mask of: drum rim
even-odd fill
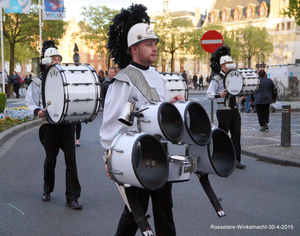
[[[152,191],[157,190],[163,187],[166,183],[169,175],[169,171],[168,160],[167,154],[162,144],[158,139],[151,135],[146,133],[143,133],[137,137],[132,146],[132,159],[131,157],[132,166],[135,175],[139,183],[146,189]],[[143,138],[146,138],[144,137],[154,140],[160,147],[161,145],[162,151],[163,151],[165,155],[166,165],[166,173],[164,181],[157,187],[156,188],[152,188],[146,187],[145,183],[141,179],[138,174],[136,166],[133,162],[134,162],[133,153],[134,153],[133,151],[139,141]]]
[[[157,119],[159,126],[160,129],[163,134],[166,138],[168,140],[174,143],[178,143],[183,138],[184,132],[184,122],[180,113],[176,106],[173,103],[169,102],[162,102],[159,106],[157,114]],[[174,108],[174,112],[177,112],[178,117],[180,117],[181,127],[181,134],[176,138],[172,138],[167,134],[163,128],[161,120],[161,116],[160,116],[163,106],[167,106],[172,106],[170,107]]]
[[[210,141],[212,136],[212,132],[211,123],[206,111],[203,106],[199,103],[194,101],[189,101],[185,107],[184,114],[184,124],[185,128],[188,133],[189,137],[198,145],[203,146],[207,145]],[[188,108],[192,105],[193,105],[195,104],[200,107],[200,109],[204,111],[206,117],[209,125],[209,136],[206,142],[201,143],[195,140],[194,136],[193,135],[188,127],[188,126],[187,122],[185,122],[186,118],[185,116],[186,116]]]
[[[45,90],[45,86],[47,79],[48,72],[54,67],[57,69],[61,76],[62,81],[63,80],[61,72],[64,70],[59,66],[60,65],[54,64],[49,66],[48,66],[44,72],[45,76],[46,75],[44,79],[43,77],[42,84],[42,102],[44,109],[46,106]],[[47,110],[46,111],[46,117],[49,123],[54,124],[61,124],[61,123],[63,120],[63,115],[66,109],[66,105],[65,102],[64,102],[62,110],[62,114],[60,116],[59,120],[56,122],[52,119]],[[64,91],[64,98],[66,101],[65,93]],[[64,89],[65,91],[65,88]]]
[[[207,145],[208,151],[209,160],[216,174],[221,177],[227,177],[231,175],[234,171],[236,166],[236,154],[234,146],[231,139],[225,131],[219,128],[214,128],[212,131],[212,135],[215,132],[220,132],[228,137],[228,141],[232,144],[233,151],[234,153],[234,157],[235,163],[234,161],[233,167],[230,172],[229,172],[225,174],[220,173],[217,169],[213,162],[212,158],[213,158],[210,151],[211,145]],[[212,137],[213,139],[213,136]]]

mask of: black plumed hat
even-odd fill
[[[54,48],[58,49],[57,48],[55,45],[55,42],[52,40],[45,40],[43,43],[42,52],[40,66],[40,72],[42,72],[42,74],[45,70],[46,66],[42,64],[42,60],[44,57],[45,51],[49,48],[51,47]]]
[[[133,4],[126,9],[122,8],[121,12],[115,15],[116,16],[112,19],[112,23],[109,27],[109,31],[108,34],[109,38],[107,46],[106,46],[111,56],[116,64],[122,69],[126,67],[130,62],[132,60],[131,56],[127,52],[128,47],[127,44],[127,35],[130,28],[136,24],[141,23],[145,23],[150,24],[150,18],[146,12],[147,8],[141,4]]]
[[[219,73],[221,69],[220,60],[221,57],[226,55],[231,56],[231,51],[230,47],[226,46],[220,46],[212,55],[210,61],[210,66],[215,73]]]

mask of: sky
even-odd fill
[[[102,6],[104,5],[110,8],[118,10],[122,8],[126,8],[133,3],[140,3],[146,6],[148,10],[147,9],[148,15],[155,11],[163,11],[163,0],[83,0],[85,1],[79,0],[64,0],[64,5],[66,9],[65,16],[67,17],[63,20],[70,20],[74,16],[77,22],[83,18],[79,15],[81,11],[81,7],[86,6],[92,5],[97,6]],[[199,7],[201,14],[205,14],[205,10],[206,8],[208,13],[212,4],[214,0],[170,0],[170,7],[171,11],[178,11],[182,10],[195,11],[195,7]]]

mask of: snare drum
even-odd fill
[[[168,178],[168,164],[167,155],[160,141],[151,135],[143,133],[134,133],[129,132],[125,133],[120,133],[114,140],[109,152],[107,163],[109,171],[113,180],[122,185],[127,184],[133,186],[150,190],[156,190],[164,186]]]
[[[258,90],[260,82],[260,80],[257,72],[254,70],[246,68],[241,68],[243,69],[237,69],[228,71],[225,76],[224,81],[224,86],[227,91],[229,94],[234,96],[239,95],[250,95],[254,93]]]
[[[47,118],[50,123],[66,123],[91,122],[97,115],[100,109],[100,81],[94,68],[87,64],[83,65],[75,65],[74,64],[65,66],[53,65],[48,69],[46,77],[42,83],[42,92],[43,104],[46,109],[46,114]]]
[[[181,182],[188,181],[190,178],[190,173],[192,172],[192,168],[191,161],[187,158],[184,156],[177,156],[173,155],[175,156],[169,156],[169,176],[167,181],[170,182]]]
[[[175,96],[180,94],[184,97],[187,102],[188,98],[188,90],[187,85],[183,78],[178,74],[174,73],[160,73],[163,78],[166,82],[166,86],[169,93],[169,96],[170,100]]]
[[[170,141],[174,143],[179,142],[183,136],[184,132],[183,120],[178,110],[172,103],[168,102],[150,102],[140,109],[149,108],[142,112],[143,117],[139,119],[139,124],[141,131],[152,135],[156,135],[166,140]]]

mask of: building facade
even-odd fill
[[[280,12],[288,6],[288,0],[242,0],[244,1],[233,0],[229,1],[215,0],[214,1],[203,26],[214,23],[222,24],[228,31],[233,30],[250,25],[257,27],[265,27],[269,34],[275,50],[265,62],[258,58],[253,59],[252,65],[265,63],[266,65],[285,64],[294,64],[300,57],[299,45],[300,47],[300,30],[295,21],[294,18],[290,18],[283,16]]]

